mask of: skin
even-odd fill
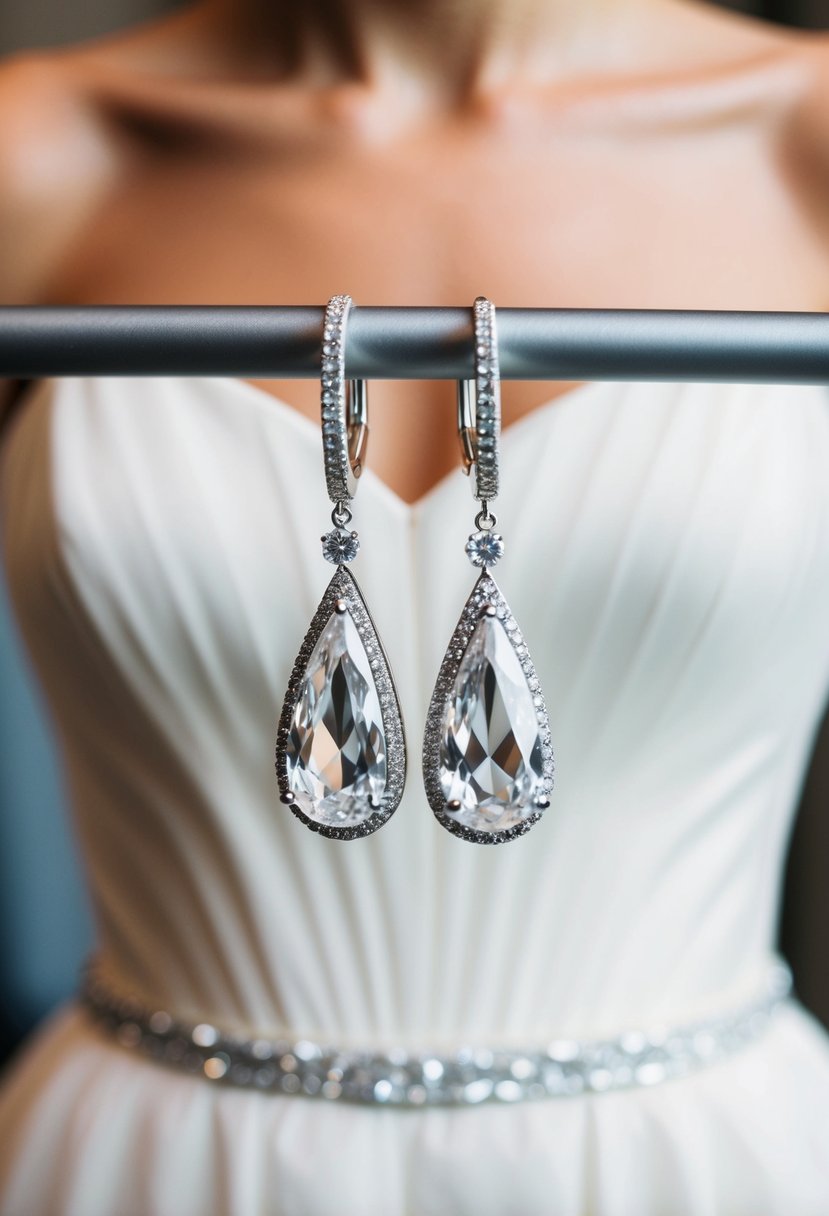
[[[357,304],[468,305],[480,293],[505,306],[825,311],[829,285],[829,35],[790,30],[683,0],[277,0],[207,0],[112,36],[62,49],[19,54],[0,64],[0,304],[321,304],[334,292],[349,291]],[[452,383],[372,382],[369,465],[402,499],[415,503],[458,464]],[[503,386],[504,427],[574,385],[511,381]],[[317,381],[252,380],[316,421],[319,407]],[[0,407],[12,427],[25,381],[0,381]]]

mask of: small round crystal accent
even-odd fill
[[[495,565],[504,554],[504,542],[502,536],[490,530],[480,530],[470,535],[465,547],[466,552],[472,565],[478,567],[489,567]]]
[[[335,529],[322,536],[322,550],[324,558],[330,562],[337,565],[352,561],[356,556],[359,550],[360,544],[357,534],[340,529]]]

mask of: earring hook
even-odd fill
[[[352,296],[341,294],[331,297],[326,307],[323,325],[321,376],[321,417],[326,483],[330,500],[337,506],[355,497],[359,478],[365,465],[369,430],[367,382],[363,379],[345,379],[345,339],[347,323],[353,306]]]
[[[473,496],[479,500],[492,500],[497,496],[499,485],[499,467],[498,444],[500,433],[500,379],[495,307],[488,298],[480,296],[475,299],[473,307],[473,325],[475,378],[457,380],[457,424],[463,471],[471,476]]]

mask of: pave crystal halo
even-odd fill
[[[331,530],[321,537],[323,557],[337,566],[310,623],[293,668],[283,702],[276,738],[276,770],[281,800],[301,822],[320,835],[339,840],[368,836],[383,824],[400,804],[405,780],[406,752],[399,700],[385,652],[356,580],[345,565],[356,557],[359,547],[358,534],[347,529],[352,517],[347,504],[354,497],[364,461],[368,430],[365,381],[346,381],[344,368],[345,326],[352,303],[350,296],[333,296],[326,309],[323,334],[321,392],[323,450],[328,493],[334,505]]]
[[[471,381],[458,382],[458,426],[465,471],[470,475],[474,497],[482,504],[465,548],[470,562],[482,570],[463,609],[441,665],[429,707],[423,743],[423,776],[428,801],[439,824],[460,838],[484,844],[503,843],[526,833],[549,805],[554,782],[554,758],[546,704],[535,667],[519,627],[503,595],[489,571],[505,552],[503,538],[494,531],[496,519],[489,506],[499,487],[498,442],[500,427],[500,391],[494,305],[482,296],[474,303],[475,357],[474,400]]]

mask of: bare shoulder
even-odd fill
[[[24,304],[37,302],[38,295],[64,242],[105,177],[108,166],[103,141],[85,104],[83,94],[64,60],[47,52],[19,54],[0,61],[0,229],[4,236],[4,251],[0,273],[0,304]]]
[[[825,273],[826,296],[829,301],[829,31],[810,31],[799,38],[793,50],[790,62],[792,74],[792,104],[783,111],[779,128],[778,153],[782,169],[796,204],[814,238]]]
[[[801,85],[792,114],[793,122],[789,133],[803,157],[803,168],[814,173],[814,183],[826,191],[829,186],[829,31],[812,31],[797,44],[795,60],[801,70]],[[829,212],[829,193],[823,195]]]
[[[127,30],[62,47],[20,52],[0,60],[0,306],[33,306],[50,303],[50,290],[75,242],[122,181],[130,163],[130,151],[98,102],[102,81],[133,69],[139,72],[158,57],[158,48],[166,43],[175,48],[174,32],[182,23],[170,18],[147,22]],[[19,381],[0,380],[0,425],[19,388]]]
[[[829,92],[829,32],[788,26],[701,0],[654,0],[645,38],[646,54],[682,87],[694,81],[710,92],[713,104],[758,102],[754,112],[767,114],[773,121],[807,117],[810,102]]]
[[[0,306],[22,306],[40,303],[52,273],[103,184],[109,168],[104,146],[65,57],[52,51],[19,53],[0,60],[0,259]],[[16,382],[0,381],[0,419],[4,413]]]
[[[65,191],[71,196],[78,191],[76,149],[82,148],[84,121],[60,72],[48,55],[25,53],[0,60],[0,264],[0,305],[9,306],[34,304],[57,256],[66,226],[58,202]],[[18,381],[0,380],[0,424],[18,387]]]
[[[671,106],[654,105],[641,121],[661,129],[674,120],[682,130],[711,131],[716,137],[732,122],[755,133],[773,169],[774,184],[784,193],[805,245],[815,252],[814,280],[806,292],[814,297],[814,282],[827,284],[824,296],[829,301],[829,31],[790,27],[698,0],[654,0],[648,47],[660,91],[667,77]]]
[[[0,277],[0,304],[45,303],[50,274],[70,241],[109,189],[117,186],[129,164],[130,146],[119,134],[100,102],[105,83],[146,73],[159,80],[186,67],[188,50],[197,58],[200,53],[199,24],[192,17],[202,11],[197,8],[153,19],[117,32],[62,47],[18,53],[0,60],[0,226],[4,247]]]

